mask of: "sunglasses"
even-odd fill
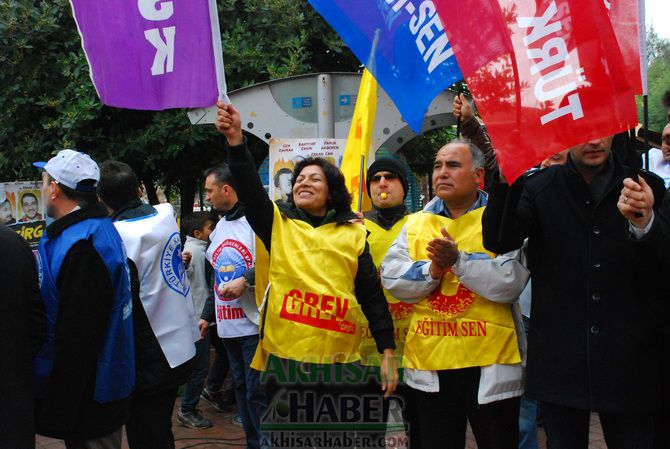
[[[670,145],[670,135],[667,135],[662,137],[662,142],[666,144],[666,145]]]
[[[390,173],[378,175],[373,175],[370,179],[371,182],[379,182],[384,177],[387,181],[390,180],[398,179],[398,174],[390,172]]]

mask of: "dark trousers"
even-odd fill
[[[265,412],[267,405],[267,399],[263,389],[260,384],[260,372],[250,367],[259,339],[258,334],[249,336],[221,339],[228,356],[230,369],[234,382],[235,394],[239,412],[242,418],[242,422],[246,437],[248,449],[258,449],[260,445],[260,428],[261,418]]]
[[[670,359],[667,355],[670,344],[670,332],[667,328],[662,331],[657,332],[654,339],[657,349],[657,357],[659,369],[659,374],[661,379],[659,397],[659,405],[654,415],[655,442],[654,449],[670,449],[670,382],[666,381],[667,374],[670,370]]]
[[[542,402],[541,407],[545,430],[547,437],[547,449],[588,449],[588,444],[591,412],[587,410],[582,410],[549,403]],[[653,449],[654,434],[653,429],[653,420],[651,414],[615,413],[599,413],[600,420],[604,436],[608,449]]]
[[[415,395],[417,410],[417,418],[420,423],[420,435],[421,449],[464,449],[467,423],[469,421],[479,449],[517,449],[519,433],[519,410],[520,398],[513,398],[480,405],[477,398],[479,386],[480,367],[439,371],[439,392],[429,393],[415,390]]]
[[[122,429],[120,428],[107,435],[102,437],[86,440],[65,440],[65,445],[67,449],[121,449],[122,445]]]
[[[210,367],[205,386],[211,392],[216,392],[222,389],[226,378],[229,372],[229,367],[228,356],[221,339],[218,335],[216,326],[212,326],[208,334],[210,346],[215,348],[215,358]]]
[[[209,342],[210,336],[208,333],[204,338],[196,342],[195,367],[190,380],[185,387],[180,406],[181,413],[189,413],[194,411],[197,407],[209,368]]]
[[[266,369],[261,379],[270,402],[262,421],[263,429],[263,439],[268,447],[286,449],[296,447],[291,438],[302,439],[303,443],[309,439],[312,448],[339,449],[384,447],[388,401],[383,401],[381,389],[378,385],[378,368],[361,366],[358,362],[338,364],[312,364],[283,359],[270,355]],[[378,387],[371,387],[376,382]],[[402,421],[396,417],[395,421]]]
[[[417,410],[415,396],[415,390],[400,381],[393,396],[389,399],[384,399],[384,405],[381,410],[380,422],[385,423],[389,422],[389,413],[391,407],[388,401],[395,401],[398,406],[402,416],[393,420],[405,422],[405,434],[408,439],[406,447],[413,449],[418,449],[421,447],[420,442],[419,421],[417,418]],[[382,396],[384,393],[381,388],[379,368],[375,367],[377,374],[374,378],[370,379],[360,388],[360,395],[377,396]],[[373,436],[383,436],[385,431],[370,434]],[[379,440],[371,437],[366,441],[375,441]]]
[[[177,388],[175,387],[155,394],[132,397],[130,415],[126,425],[126,431],[128,444],[131,449],[171,449],[175,448],[172,430],[172,414],[177,395]]]

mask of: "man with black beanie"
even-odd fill
[[[373,203],[373,209],[364,214],[365,218],[379,225],[385,230],[389,230],[408,213],[404,203],[408,190],[407,178],[402,163],[395,159],[387,157],[378,159],[369,167],[366,180],[367,191]]]
[[[379,267],[389,248],[403,227],[409,212],[404,203],[408,190],[408,185],[405,169],[400,161],[388,157],[378,159],[369,167],[366,180],[366,186],[374,208],[364,214],[364,223],[369,232],[368,241],[375,266]],[[391,314],[394,321],[396,352],[401,358],[407,332],[413,309],[413,305],[400,302],[384,289]],[[410,447],[419,447],[418,432],[418,424],[412,412],[413,402],[409,396],[411,389],[400,386],[396,395],[400,397],[405,421],[409,424],[409,433]],[[374,342],[365,323],[362,327],[363,333],[360,349],[362,365],[379,367],[380,359]],[[371,395],[379,389],[378,385],[368,385],[369,391]]]

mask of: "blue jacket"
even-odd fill
[[[79,241],[89,240],[107,268],[114,288],[114,300],[109,318],[106,324],[106,333],[97,361],[95,381],[94,400],[100,403],[106,403],[127,398],[133,390],[135,378],[135,366],[132,319],[132,307],[129,274],[125,253],[120,237],[109,218],[96,217],[83,220],[70,225],[52,239],[46,232],[40,241],[39,248],[38,268],[41,290],[47,314],[48,327],[46,340],[35,360],[35,368],[37,396],[44,395],[47,381],[53,369],[56,326],[61,298],[57,283],[62,263],[71,248]]]

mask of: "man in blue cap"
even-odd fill
[[[42,191],[47,213],[55,221],[48,226],[39,244],[38,265],[41,292],[47,315],[47,338],[35,359],[37,433],[65,440],[67,449],[121,448],[121,429],[128,416],[128,406],[135,379],[131,292],[128,268],[122,242],[104,206],[98,202],[95,189],[100,177],[98,165],[87,155],[73,150],[63,150],[46,163],[34,163],[44,169]]]

